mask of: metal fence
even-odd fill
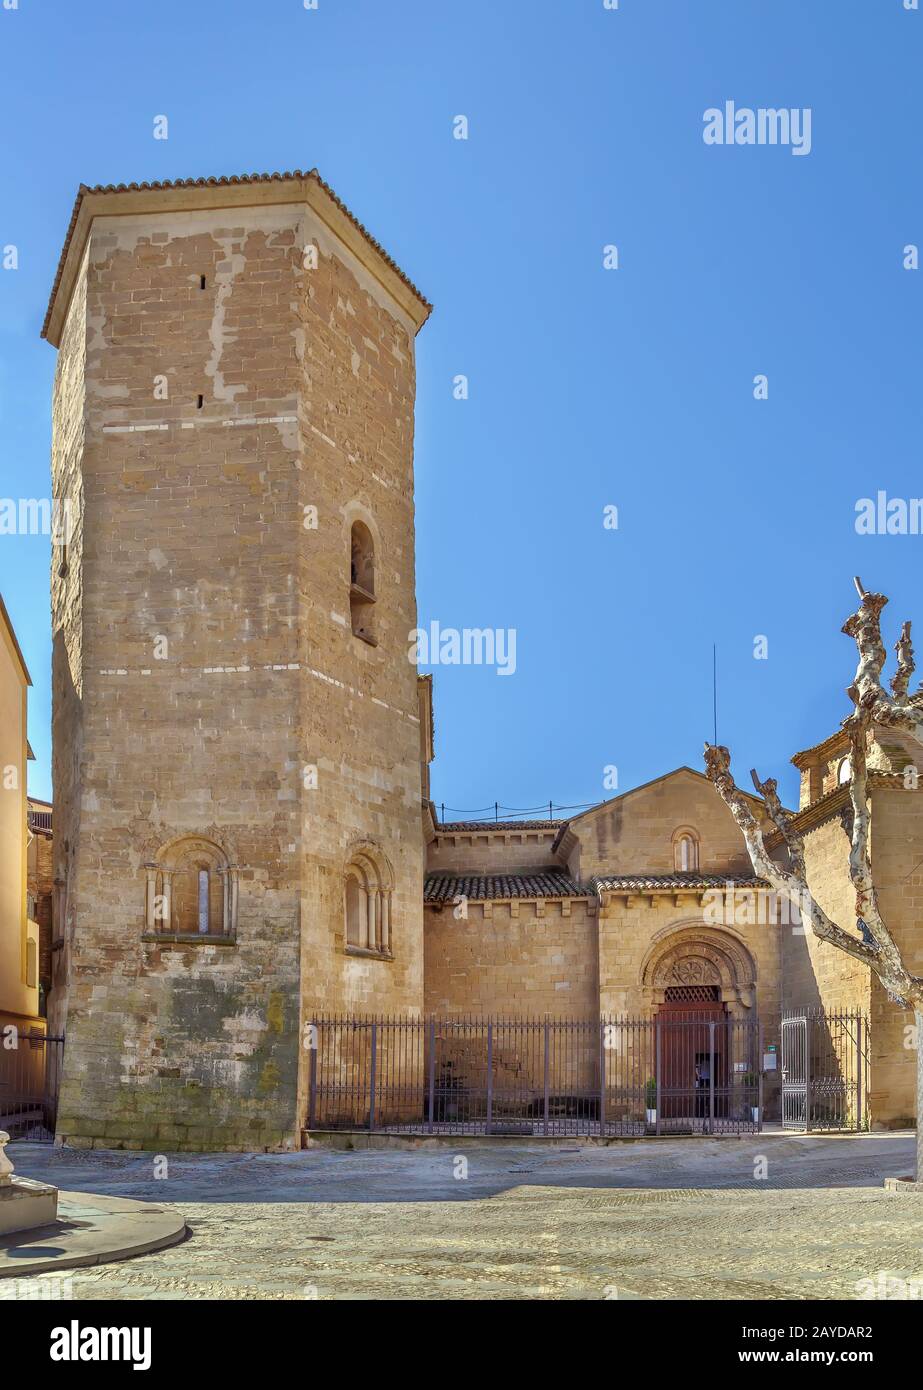
[[[308,1128],[382,1131],[403,1134],[452,1134],[537,1136],[756,1133],[762,1125],[761,1029],[757,1023],[689,1013],[681,1017],[528,1020],[477,1018],[427,1019],[320,1017],[313,1022]]]
[[[13,1140],[27,1140],[31,1142],[53,1142],[56,1121],[57,1101],[63,1057],[64,1038],[15,1032],[8,1026],[0,1029],[0,1130],[6,1131]]]
[[[817,1008],[786,1011],[781,1021],[782,1067],[782,1128],[803,1130],[866,1129],[868,1125],[869,1028],[866,1016],[857,1011],[822,1011]]]

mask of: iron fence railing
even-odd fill
[[[784,1128],[805,1130],[868,1129],[869,1024],[866,1015],[858,1010],[786,1009],[781,1020],[782,1062],[782,1122]]]
[[[318,1017],[311,1026],[312,1057],[307,1125],[309,1129],[377,1130],[403,1134],[564,1135],[632,1136],[658,1134],[759,1132],[763,1120],[762,1033],[758,1023],[689,1012],[686,1016],[651,1019],[386,1018]]]
[[[0,1029],[0,1130],[8,1132],[13,1140],[27,1140],[31,1142],[52,1142],[54,1138],[58,1094],[63,1056],[64,1038],[29,1032],[17,1032],[8,1024]]]

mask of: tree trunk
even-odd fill
[[[918,1007],[915,1011],[915,1037],[917,1057],[916,1116],[916,1164],[914,1176],[917,1182],[923,1181],[923,1011]]]

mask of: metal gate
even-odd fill
[[[783,1128],[807,1130],[808,1094],[807,1041],[808,1021],[805,1016],[783,1018],[781,1024],[781,1053],[782,1063],[781,1078],[782,1122]]]
[[[58,1092],[63,1058],[64,1038],[33,1033],[18,1033],[10,1024],[0,1030],[0,1130],[6,1131],[12,1139],[42,1143],[53,1143],[56,1121]]]
[[[368,1130],[407,1134],[440,1134],[628,1137],[650,1134],[757,1134],[762,1124],[761,1031],[758,1024],[694,1010],[651,1018],[532,1019],[476,1017],[429,1019],[336,1017],[316,1018],[311,1026],[312,1058],[307,1124],[308,1130]]]
[[[797,1130],[863,1130],[867,1127],[868,1066],[868,1022],[864,1015],[856,1011],[828,1011],[806,1009],[786,1013],[781,1020],[782,1108],[782,1128]]]

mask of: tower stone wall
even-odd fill
[[[78,1144],[246,1149],[297,1144],[309,1085],[311,1019],[331,1009],[417,1011],[422,1007],[422,833],[416,672],[408,657],[408,635],[415,626],[413,500],[414,335],[429,308],[317,178],[299,176],[271,183],[86,192],[78,208],[51,314],[49,335],[59,346],[54,415],[53,487],[72,502],[73,531],[53,575],[56,850],[62,961],[51,1006],[67,1037],[57,1137]],[[350,531],[358,519],[374,539],[374,601],[364,637],[351,620]],[[343,889],[355,857],[378,874],[363,901],[371,914],[368,935],[349,943]]]

